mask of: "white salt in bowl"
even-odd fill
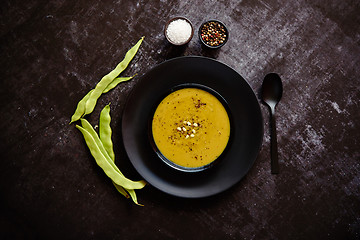
[[[192,24],[187,18],[183,17],[175,17],[171,19],[170,19],[165,26],[164,30],[164,34],[166,38],[171,44],[176,45],[178,46],[187,44],[192,39],[194,32],[194,30]]]

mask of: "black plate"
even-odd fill
[[[172,195],[189,198],[207,197],[221,192],[229,188],[241,180],[253,165],[261,146],[263,134],[263,120],[258,101],[253,91],[249,85],[236,71],[224,64],[209,58],[193,56],[189,57],[180,57],[162,63],[152,69],[143,76],[130,94],[123,113],[122,124],[122,133],[124,145],[128,156],[134,167],[147,182],[158,189]],[[149,123],[158,104],[167,95],[181,84],[200,84],[213,89],[226,100],[232,119],[231,132],[232,136],[226,151],[221,156],[221,161],[213,167],[200,172],[184,172],[171,168],[160,159],[152,147],[149,137]]]

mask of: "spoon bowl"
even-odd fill
[[[271,108],[275,108],[275,107],[281,99],[283,90],[282,82],[281,79],[278,74],[274,73],[270,73],[265,76],[262,86],[262,100]]]
[[[270,73],[265,76],[263,81],[262,88],[262,99],[265,104],[269,106],[271,114],[271,171],[272,174],[279,174],[278,156],[277,143],[276,126],[275,113],[275,108],[281,99],[283,90],[282,82],[280,76],[275,73]]]

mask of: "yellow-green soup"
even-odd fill
[[[225,149],[229,139],[230,133],[230,122],[227,112],[221,102],[214,96],[208,92],[197,88],[186,88],[175,91],[164,98],[157,108],[153,117],[152,124],[152,132],[155,143],[160,152],[170,161],[180,166],[188,168],[195,168],[204,166],[209,164],[218,158]]]

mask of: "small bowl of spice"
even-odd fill
[[[227,29],[225,25],[221,22],[217,20],[210,20],[206,22],[205,22],[200,26],[198,34],[199,34],[200,41],[207,47],[215,49],[222,47],[227,41],[229,37],[229,34]]]
[[[171,44],[176,45],[178,46],[187,44],[192,38],[194,33],[193,27],[191,22],[187,19],[183,17],[176,17],[171,19],[170,19],[165,26],[164,33],[166,38]]]

